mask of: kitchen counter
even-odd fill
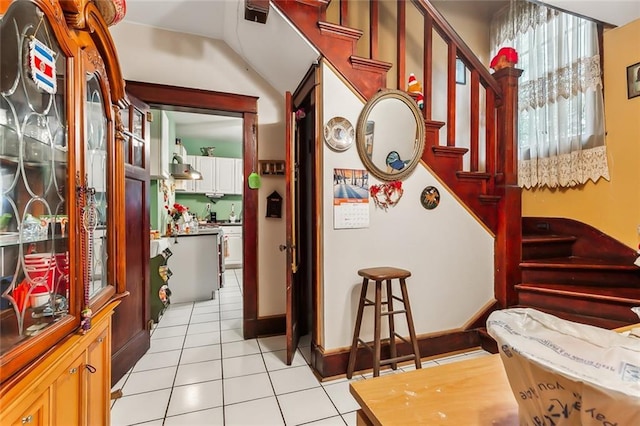
[[[158,255],[164,250],[169,247],[169,243],[168,238],[161,238],[157,239],[151,239],[150,242],[150,258],[152,258]]]
[[[220,241],[219,228],[211,228],[204,232],[185,234],[169,238],[170,248],[173,254],[170,267],[172,274],[170,288],[172,293],[171,298],[171,303],[182,303],[209,300],[215,297],[215,292],[220,286],[222,282],[222,270],[219,257]]]
[[[189,237],[203,235],[213,235],[218,234],[222,231],[220,227],[208,227],[206,228],[199,228],[197,232],[185,233],[179,234],[176,236],[181,237]],[[175,236],[171,236],[172,239]]]

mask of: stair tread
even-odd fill
[[[338,35],[349,38],[358,39],[363,35],[363,31],[356,28],[348,27],[328,22],[320,21],[319,20],[318,25],[321,30]]]
[[[571,256],[569,257],[535,259],[527,260],[520,263],[520,267],[537,268],[548,267],[552,268],[581,269],[607,269],[630,270],[628,271],[638,270],[639,268],[631,263],[628,259],[617,259],[595,258],[587,257]]]
[[[527,283],[523,283],[515,285],[515,289],[522,290],[544,292],[550,292],[568,294],[602,296],[617,299],[628,299],[640,301],[640,288],[626,287],[603,287],[583,285],[565,284]]]
[[[470,149],[461,147],[447,146],[438,145],[432,147],[433,152],[437,155],[446,156],[454,156],[458,157],[462,156],[467,153]]]
[[[363,68],[374,69],[378,70],[383,73],[386,73],[394,64],[385,61],[374,59],[362,57],[355,55],[349,56],[349,60],[354,67]]]
[[[477,171],[457,171],[456,173],[460,179],[467,179],[488,180],[492,177],[489,173]]]
[[[527,235],[522,235],[522,243],[525,244],[548,243],[556,243],[575,242],[577,239],[577,237],[569,235],[549,234],[546,235],[542,234],[531,234]]]

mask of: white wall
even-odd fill
[[[404,194],[399,204],[385,212],[370,204],[370,227],[365,229],[333,229],[333,168],[363,169],[363,165],[354,146],[343,152],[335,152],[323,145],[323,254],[323,320],[324,338],[322,344],[326,351],[350,346],[361,280],[357,273],[360,268],[376,266],[395,266],[412,271],[412,276],[407,280],[417,334],[428,333],[461,327],[489,301],[493,299],[493,238],[451,195],[421,163],[403,183]],[[355,127],[364,103],[334,74],[330,67],[323,65],[323,97],[322,124],[336,116],[346,117]],[[440,204],[435,210],[426,210],[420,205],[421,190],[430,185],[436,186],[442,195]],[[364,340],[372,339],[373,320],[363,323]],[[406,329],[400,327],[399,332],[406,334]],[[380,183],[373,179],[370,184]]]
[[[232,93],[258,97],[258,159],[284,159],[284,95],[277,92],[222,41],[122,22],[110,28],[118,54],[124,78],[130,80]],[[259,194],[259,241],[258,245],[259,297],[259,316],[285,313],[285,255],[276,249],[285,239],[284,220],[265,219],[266,207],[266,198],[274,189],[284,196],[284,179],[264,179]]]
[[[355,146],[342,153],[333,152],[325,146],[323,152],[323,267],[323,328],[322,345],[328,350],[349,346],[355,317],[360,279],[357,269],[378,265],[394,265],[408,269],[414,274],[408,281],[417,333],[426,333],[460,327],[493,297],[493,239],[421,164],[404,183],[404,196],[399,205],[384,213],[370,205],[371,223],[369,229],[351,230],[333,230],[332,185],[333,168],[363,168]],[[125,79],[258,96],[259,124],[259,159],[284,159],[284,97],[275,91],[233,51],[224,42],[132,24],[121,23],[111,28]],[[284,179],[263,177],[260,191],[259,232],[259,316],[285,313],[285,255],[276,248],[285,241],[284,220],[265,219],[265,199],[274,189],[284,196]],[[326,65],[323,69],[323,123],[335,116],[344,116],[355,126],[363,104]],[[419,197],[423,188],[429,185],[437,186],[441,193],[441,205],[429,212],[420,206]],[[363,334],[371,334],[371,323],[363,326]]]

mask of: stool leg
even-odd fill
[[[347,373],[347,378],[351,379],[354,370],[358,345],[358,341],[365,302],[368,284],[368,279],[364,278],[363,280],[359,303],[357,314],[355,322],[354,334],[351,348],[349,358]]]
[[[378,378],[380,370],[381,346],[381,332],[380,328],[381,318],[381,295],[382,281],[376,281],[375,298],[375,306],[374,329],[374,348],[373,371],[373,376]]]
[[[396,342],[395,338],[394,315],[389,312],[393,312],[392,280],[386,280],[387,296],[387,305],[389,314],[388,315],[390,343],[390,354],[392,359],[397,358]],[[393,370],[397,370],[397,362],[392,362],[391,366]]]
[[[415,357],[415,363],[416,369],[421,369],[421,361],[420,357],[418,344],[415,332],[409,300],[405,279],[400,279],[400,285],[404,302],[407,320],[408,327]]]

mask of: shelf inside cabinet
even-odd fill
[[[267,176],[285,176],[285,160],[259,160],[259,167],[260,175]]]

